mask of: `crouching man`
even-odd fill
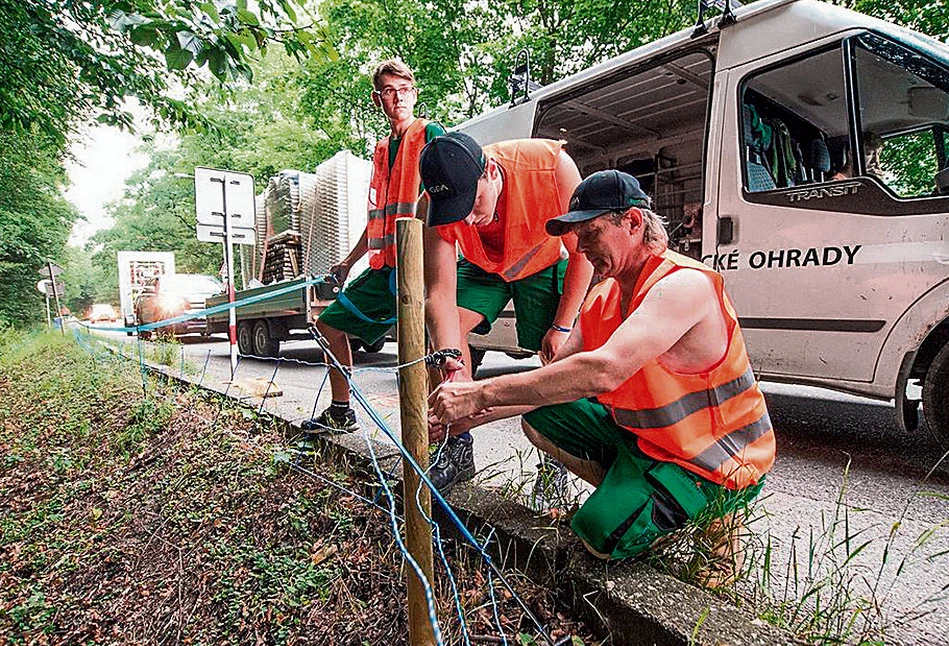
[[[523,413],[523,428],[530,441],[597,488],[572,519],[572,527],[591,552],[604,559],[636,556],[660,537],[703,513],[723,517],[758,494],[775,458],[775,437],[764,399],[749,364],[737,316],[723,288],[723,278],[703,264],[667,250],[667,235],[661,220],[647,208],[649,200],[633,176],[613,170],[592,174],[575,189],[568,212],[546,223],[550,235],[576,234],[578,248],[605,279],[591,290],[581,308],[578,323],[552,363],[533,371],[475,382],[445,382],[433,400],[433,440],[445,431],[462,432],[475,424]]]

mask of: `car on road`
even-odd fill
[[[114,322],[118,319],[115,309],[111,304],[105,303],[92,304],[88,320],[92,323],[105,322],[103,321]]]
[[[140,294],[136,297],[134,306],[136,325],[144,325],[177,317],[181,315],[204,310],[206,299],[223,291],[223,285],[214,277],[202,274],[170,274],[153,278],[145,284]],[[139,335],[144,339],[151,338],[153,331],[157,335],[167,336],[197,333],[209,335],[206,317],[199,317],[152,330],[141,331]]]

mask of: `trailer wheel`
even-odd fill
[[[928,370],[923,386],[922,394],[923,404],[923,412],[929,428],[936,441],[945,449],[949,449],[949,342],[942,347],[933,360]]]
[[[275,339],[271,334],[270,327],[266,320],[258,320],[253,327],[253,344],[254,354],[261,357],[276,357],[279,353],[279,340]]]
[[[236,329],[238,351],[242,356],[246,356],[254,354],[253,339],[253,321],[242,321],[237,324],[237,331]]]

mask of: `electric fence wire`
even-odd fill
[[[498,612],[498,605],[494,588],[493,574],[489,568],[487,571],[487,584],[492,604],[492,609],[495,622],[501,636],[503,646],[507,646],[507,639]],[[495,531],[492,527],[485,541],[485,546],[489,545]]]
[[[389,510],[357,492],[342,485],[322,475],[303,466],[298,462],[277,457],[254,442],[247,442],[248,438],[223,427],[218,427],[219,415],[212,419],[198,414],[189,410],[191,416],[206,423],[211,431],[223,432],[251,447],[263,457],[287,465],[290,469],[323,483],[364,503],[386,514]],[[131,358],[125,356],[122,348],[116,348],[105,342],[105,348],[120,359],[128,360]],[[89,343],[79,340],[79,344],[81,348],[92,353],[96,351],[94,346]],[[79,338],[78,332],[75,332],[77,340]],[[210,349],[207,356],[210,357]]]
[[[426,522],[432,527],[434,535],[434,542],[437,547],[440,559],[443,564],[451,588],[464,642],[467,646],[471,644],[463,608],[456,581],[444,551],[440,525],[429,515],[425,512],[420,498],[424,483],[420,481],[415,494],[416,504]],[[446,441],[441,443],[433,461],[426,473],[430,473],[447,445],[447,433]]]
[[[440,626],[435,608],[432,586],[417,562],[408,550],[402,539],[397,520],[395,497],[390,488],[386,477],[379,463],[372,441],[367,432],[363,430],[363,436],[366,441],[373,467],[378,476],[389,503],[389,514],[393,537],[404,558],[411,566],[423,588],[434,638],[439,646],[444,646]]]
[[[477,551],[491,571],[495,574],[538,630],[545,642],[553,646],[554,642],[549,636],[545,628],[507,580],[486,550],[470,532],[447,501],[432,483],[427,474],[399,440],[353,381],[351,376],[331,351],[328,343],[312,325],[309,329],[333,365],[308,362],[295,359],[282,358],[286,361],[337,369],[344,375],[352,395],[376,426],[385,434],[420,477],[421,483],[428,487],[439,504],[467,542]],[[395,541],[423,584],[433,626],[439,645],[442,646],[440,627],[435,616],[431,586],[415,561],[408,552],[399,534],[394,498],[386,478],[378,462],[370,440],[368,443],[373,464],[390,504],[389,514]],[[244,355],[238,357],[234,372],[224,391],[222,403],[213,422],[215,427],[223,411],[224,405]],[[391,372],[397,372],[403,368],[425,361],[426,356],[393,367],[361,369]],[[140,338],[138,343],[140,370],[142,375],[143,389],[147,398],[145,376],[145,363],[142,351],[142,343]],[[245,357],[261,360],[270,360],[274,358],[249,355]],[[165,325],[172,324],[176,319],[159,322]],[[497,613],[496,601],[492,590],[492,599]],[[149,328],[163,326],[158,324],[150,324]],[[97,326],[84,326],[93,329]],[[237,303],[229,303],[230,307]]]
[[[332,352],[327,341],[314,326],[309,326],[310,333],[319,344],[336,369],[346,376],[352,395],[379,429],[385,434],[401,453],[404,459],[419,476],[423,483],[430,489],[433,496],[465,539],[478,553],[502,583],[537,629],[545,642],[551,646],[555,645],[543,626],[521,597],[513,588],[485,548],[470,532],[444,497],[433,484],[426,473],[377,412],[368,401],[359,387],[355,384]]]

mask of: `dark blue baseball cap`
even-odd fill
[[[422,182],[429,197],[429,210],[427,220],[428,226],[441,226],[462,220],[470,214],[476,198],[478,181],[484,173],[486,161],[482,148],[471,136],[458,132],[451,132],[434,139],[423,148],[420,157],[420,171]]]
[[[573,224],[590,220],[612,211],[624,211],[634,206],[646,206],[649,198],[641,188],[637,179],[630,174],[612,169],[594,173],[582,181],[576,188],[570,200],[570,210],[561,216],[553,218],[546,222],[546,232],[552,236],[561,236],[570,231]]]

